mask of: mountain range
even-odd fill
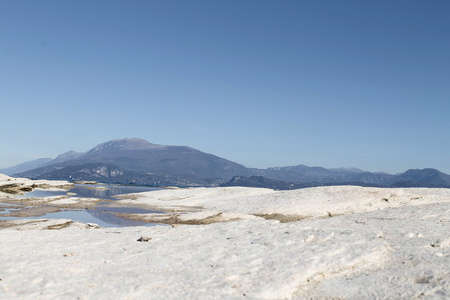
[[[248,168],[240,164],[185,146],[170,146],[153,144],[142,139],[134,138],[126,138],[106,142],[98,145],[84,153],[70,151],[53,158],[43,158],[23,163],[7,169],[0,170],[4,174],[35,179],[57,179],[74,181],[81,180],[91,180],[108,183],[135,184],[157,186],[234,186],[232,185],[263,187],[278,189],[292,189],[312,186],[349,184],[365,186],[396,187],[450,187],[450,176],[435,169],[409,170],[401,174],[373,173],[353,168],[328,169],[320,167],[310,167],[303,165],[262,169]]]

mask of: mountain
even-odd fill
[[[75,159],[85,154],[83,153],[73,151],[69,151],[57,156],[56,158],[51,161],[44,164],[44,166],[63,162]]]
[[[227,182],[220,185],[222,187],[238,186],[249,187],[267,188],[277,190],[285,190],[298,189],[302,188],[311,187],[311,185],[306,183],[295,183],[278,180],[269,179],[262,176],[252,176],[248,177],[242,176],[234,176],[231,180]]]
[[[70,151],[60,155],[54,159],[41,159],[29,162],[7,169],[8,174],[36,179],[94,180],[101,182],[136,184],[158,186],[215,186],[219,185],[230,186],[243,186],[264,187],[276,189],[291,189],[315,186],[334,185],[350,185],[392,187],[450,187],[450,176],[434,169],[409,170],[401,174],[373,173],[354,168],[342,168],[328,169],[321,167],[310,167],[302,165],[261,169],[247,168],[240,164],[185,146],[173,146],[153,144],[145,140],[136,138],[127,138],[109,141],[98,145],[84,153]]]
[[[411,169],[399,175],[391,175],[383,173],[377,174],[366,172],[356,172],[355,176],[347,176],[344,173],[342,178],[347,178],[348,180],[339,182],[335,180],[340,176],[332,178],[325,179],[330,173],[331,169],[313,168],[302,166],[300,168],[294,167],[280,168],[276,171],[298,169],[304,169],[305,173],[296,175],[306,181],[302,182],[295,182],[272,179],[261,176],[252,176],[248,177],[242,176],[235,176],[229,181],[220,185],[224,187],[233,186],[268,188],[278,190],[286,190],[320,186],[343,185],[371,186],[374,187],[421,187],[450,188],[450,176],[435,169]],[[283,174],[281,171],[280,175],[289,178],[293,178],[290,172]],[[309,181],[305,179],[306,174],[310,174]],[[271,168],[269,174],[274,177],[272,172],[274,168]],[[257,170],[261,173],[269,170]],[[355,181],[351,181],[352,177]]]
[[[411,169],[402,174],[395,177],[396,181],[390,186],[397,187],[450,187],[450,176],[435,169],[429,168],[424,169]]]
[[[9,168],[3,169],[0,170],[0,173],[8,175],[11,175],[23,172],[37,168],[43,166],[47,163],[53,160],[52,158],[39,158],[34,160],[22,163],[18,165]]]
[[[352,185],[365,186],[380,187],[377,185],[371,184],[367,184],[360,182],[331,182],[321,183],[315,182],[301,183],[289,182],[278,180],[269,179],[262,176],[253,176],[249,177],[241,176],[235,176],[229,181],[220,185],[222,187],[236,186],[251,187],[264,188],[268,188],[276,190],[289,190],[321,186],[344,185]]]
[[[435,169],[428,168],[426,169],[411,169],[401,174],[393,175],[382,173],[358,172],[352,176],[345,174],[340,174],[343,176],[330,177],[330,169],[324,169],[322,168],[301,166],[299,167],[274,168],[257,171],[260,173],[268,172],[269,176],[275,176],[273,172],[275,168],[280,176],[286,178],[301,178],[304,182],[296,182],[279,180],[258,176],[244,177],[246,176],[236,176],[226,183],[221,184],[221,186],[237,186],[252,187],[269,188],[279,190],[286,190],[319,186],[344,185],[371,186],[372,187],[417,187],[440,188],[450,188],[450,176]],[[291,170],[293,169],[297,170],[302,169],[306,172],[294,175],[289,171],[283,174],[283,170]],[[346,179],[342,181],[337,181],[337,178]],[[304,174],[309,174],[309,182],[307,175]]]
[[[61,179],[84,180],[88,179],[109,182],[136,183],[153,185],[206,186],[215,185],[223,182],[236,175],[250,175],[250,171],[241,165],[219,157],[185,146],[167,146],[153,144],[141,139],[125,139],[113,140],[96,146],[87,152],[79,155],[75,155],[73,159],[67,160],[17,174],[17,176],[45,179]],[[113,172],[104,172],[100,170],[116,170]]]
[[[56,169],[47,173],[40,178],[56,179],[72,181],[92,181],[112,183],[123,184],[150,185],[151,186],[193,186],[198,185],[198,182],[164,174],[149,174],[141,172],[126,170],[114,165],[102,163],[86,163],[88,164],[77,165],[64,167],[60,169]]]
[[[0,170],[0,173],[8,175],[19,174],[31,170],[50,165],[70,160],[72,160],[84,154],[73,151],[69,151],[56,157],[55,159],[49,158],[39,158],[35,160],[30,161],[5,169]]]
[[[396,181],[393,175],[382,173],[372,173],[353,168],[328,169],[321,167],[310,167],[303,165],[296,166],[261,169],[252,169],[253,176],[262,176],[269,179],[280,180],[290,182],[323,184],[334,183],[357,182],[368,185],[389,185]]]

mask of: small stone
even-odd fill
[[[152,239],[150,238],[152,237],[146,237],[142,236],[136,241],[143,242],[147,242]]]
[[[429,282],[429,278],[427,277],[419,277],[415,279],[415,283],[418,284],[428,284]]]

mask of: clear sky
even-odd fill
[[[1,126],[0,169],[40,157],[52,157],[70,150],[85,151],[102,142],[123,137],[139,137],[158,144],[185,145],[252,167],[299,165],[334,167],[355,167],[370,171],[402,172],[410,168],[433,167],[450,174],[450,0],[299,1],[234,0],[220,1],[159,0],[105,1],[19,1],[0,1],[0,76]]]

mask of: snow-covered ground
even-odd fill
[[[380,189],[345,186],[341,187],[325,187],[288,191],[246,188],[208,188],[172,189],[124,196],[118,204],[133,204],[169,211],[173,226],[104,228],[63,220],[25,220],[0,223],[0,295],[2,299],[287,299],[414,299],[419,298],[446,299],[450,298],[450,189]],[[143,219],[153,220],[158,217],[144,214]]]
[[[450,189],[432,189],[424,188],[404,189],[370,188],[351,186],[333,186],[284,191],[276,191],[269,189],[237,187],[213,188],[198,188],[155,191],[132,195],[126,195],[117,204],[144,204],[157,210],[174,211],[174,215],[178,216],[180,220],[196,220],[220,214],[221,220],[245,219],[253,218],[257,215],[284,221],[301,220],[311,218],[326,218],[333,216],[367,212],[396,207],[437,203],[450,201]],[[159,218],[164,219],[165,215],[148,215],[149,219]]]

